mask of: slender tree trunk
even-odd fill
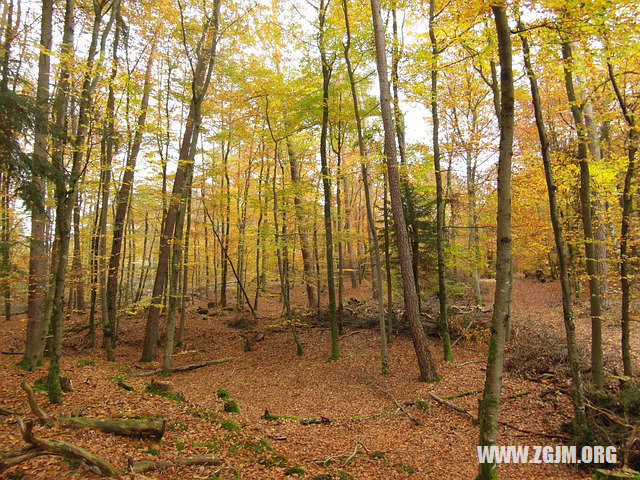
[[[406,159],[405,144],[404,118],[400,107],[399,90],[398,84],[399,78],[399,64],[401,56],[400,49],[400,42],[398,32],[396,9],[392,8],[392,18],[393,39],[392,50],[392,62],[391,75],[393,99],[393,110],[395,125],[395,132],[397,139],[397,152],[400,158],[400,164],[403,169],[400,173],[400,178],[405,206],[405,216],[409,231],[409,239],[411,247],[413,275],[418,297],[418,308],[421,309],[421,304],[419,278],[419,244],[418,229],[412,188],[408,178]]]
[[[542,105],[536,76],[532,66],[528,39],[520,33],[523,49],[525,72],[529,79],[536,122],[540,143],[549,199],[550,218],[552,223],[559,270],[562,295],[563,313],[569,363],[572,379],[572,396],[574,411],[574,438],[580,445],[582,441],[587,440],[585,436],[587,427],[586,420],[584,393],[584,387],[580,372],[574,321],[572,309],[571,287],[568,271],[566,243],[560,219],[556,193],[557,188],[554,180],[549,143],[544,123]],[[520,20],[518,24],[520,30],[523,30]]]
[[[51,341],[50,362],[48,373],[49,398],[52,403],[61,403],[60,373],[60,361],[62,353],[62,322],[64,311],[64,289],[66,277],[70,237],[71,216],[74,197],[74,183],[79,173],[79,156],[74,155],[71,171],[71,177],[68,182],[64,175],[64,152],[67,142],[67,109],[71,83],[70,78],[71,57],[73,50],[74,22],[74,0],[66,0],[66,4],[62,51],[68,58],[62,62],[59,85],[53,107],[54,120],[62,136],[54,141],[52,156],[52,165],[60,174],[56,180],[55,190],[56,206],[55,236],[52,263],[53,278],[50,288],[50,298],[45,316],[48,320],[47,327],[51,326]]]
[[[80,231],[80,204],[81,202],[80,195],[76,195],[76,200],[74,205],[73,218],[74,245],[72,266],[73,274],[73,285],[71,289],[74,295],[74,301],[71,308],[81,311],[85,311],[84,280],[84,274],[82,266],[82,257]]]
[[[323,83],[322,104],[322,117],[320,147],[321,170],[324,198],[324,216],[327,271],[329,310],[329,323],[331,334],[331,360],[337,360],[339,356],[339,335],[336,317],[335,278],[334,269],[332,224],[331,213],[332,198],[330,176],[327,155],[327,140],[329,113],[329,106],[328,102],[330,81],[333,64],[327,57],[324,42],[326,16],[328,4],[324,0],[320,0],[319,15],[319,25],[320,31],[318,40],[320,52]]]
[[[628,243],[632,209],[632,183],[635,173],[635,159],[638,148],[637,142],[639,136],[635,112],[630,109],[617,83],[612,64],[607,63],[609,77],[625,120],[628,125],[628,144],[627,148],[628,160],[627,168],[624,180],[623,193],[621,200],[622,210],[622,215],[620,235],[620,268],[621,290],[621,322],[622,338],[621,345],[624,374],[630,377],[634,374],[631,354],[630,321],[631,280],[629,247]]]
[[[581,213],[585,245],[586,267],[589,278],[590,306],[590,311],[592,326],[591,365],[592,363],[592,382],[595,387],[600,390],[604,388],[604,375],[602,341],[602,299],[598,274],[594,232],[592,222],[591,192],[587,137],[583,113],[579,103],[575,89],[572,70],[573,57],[571,43],[563,40],[562,47],[562,57],[564,61],[565,85],[570,106],[576,127],[578,139],[578,158],[580,170],[580,193]]]
[[[436,376],[434,364],[428,346],[426,335],[420,319],[420,313],[418,301],[418,294],[414,277],[413,263],[402,205],[400,178],[398,168],[393,116],[391,106],[389,83],[387,75],[387,64],[384,32],[379,0],[371,0],[372,15],[376,52],[376,60],[380,89],[380,101],[385,137],[385,153],[395,231],[403,284],[405,311],[410,328],[414,347],[417,357],[421,381],[435,380]]]
[[[344,45],[344,56],[347,67],[358,136],[358,142],[362,180],[364,188],[367,222],[369,233],[372,264],[372,272],[374,288],[374,294],[378,307],[378,321],[380,326],[381,356],[381,370],[383,375],[388,374],[389,367],[388,362],[388,335],[384,309],[382,273],[379,244],[374,220],[370,189],[366,150],[365,145],[356,83],[350,58],[351,34],[348,6],[348,0],[342,0],[342,4],[347,35],[346,43]]]
[[[491,6],[496,26],[500,64],[500,143],[498,169],[498,194],[496,264],[496,284],[485,383],[482,400],[479,406],[479,446],[491,446],[496,444],[498,429],[498,420],[502,382],[503,360],[504,350],[507,333],[510,324],[512,283],[511,200],[511,164],[513,152],[514,118],[514,97],[511,38],[506,12],[506,4]],[[480,463],[477,480],[488,480],[497,478],[496,463]]]
[[[443,191],[442,174],[440,160],[438,98],[437,79],[438,45],[434,29],[435,13],[434,0],[430,0],[429,13],[429,32],[432,54],[431,79],[431,107],[433,130],[433,156],[436,184],[437,231],[436,238],[437,248],[439,315],[439,328],[443,346],[444,361],[453,361],[453,356],[449,333],[447,314],[446,269],[444,249],[445,236],[445,207]]]
[[[116,316],[117,280],[120,264],[126,213],[129,209],[129,204],[132,192],[137,157],[141,147],[147,112],[151,87],[153,64],[157,48],[157,38],[154,39],[146,69],[141,105],[131,150],[128,156],[120,188],[115,196],[116,209],[114,218],[113,235],[108,267],[106,293],[107,307],[107,318],[103,333],[107,340],[107,355],[112,356],[112,351],[115,346],[113,339],[113,332]],[[145,232],[143,248],[143,270],[147,251],[148,211],[145,217]],[[139,285],[139,292],[142,288],[142,275]]]
[[[294,196],[294,206],[298,228],[298,233],[300,240],[300,247],[303,261],[304,279],[307,295],[307,300],[309,308],[316,308],[317,299],[316,298],[317,293],[314,284],[314,277],[312,259],[312,255],[309,245],[307,222],[305,217],[304,208],[302,197],[302,183],[300,178],[298,157],[288,136],[286,142],[290,168],[290,173],[293,186]]]

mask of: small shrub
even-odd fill
[[[229,399],[224,402],[223,410],[228,413],[239,413],[239,409],[237,401],[233,399]]]
[[[231,398],[231,396],[229,392],[225,389],[223,388],[219,388],[216,392],[216,396],[221,399],[225,400]]]
[[[95,365],[95,361],[92,359],[86,358],[88,359],[82,359],[77,362],[77,365],[80,366],[93,366]]]

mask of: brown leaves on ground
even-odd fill
[[[328,331],[323,328],[298,328],[306,352],[298,358],[291,332],[279,317],[280,308],[276,296],[264,297],[258,324],[250,327],[266,334],[245,353],[246,331],[235,326],[244,313],[210,308],[206,315],[193,311],[188,317],[185,347],[173,357],[175,366],[216,358],[234,357],[233,361],[172,375],[169,380],[186,401],[179,401],[144,391],[153,377],[134,377],[129,374],[160,367],[158,363],[138,365],[145,315],[123,318],[115,363],[106,363],[100,350],[82,349],[84,331],[68,333],[62,371],[72,379],[75,391],[65,394],[62,406],[49,406],[45,392],[36,396],[50,416],[68,414],[107,418],[146,415],[163,415],[169,427],[161,441],[120,437],[91,430],[77,430],[58,425],[36,428],[36,435],[70,441],[101,455],[119,468],[125,468],[130,460],[172,460],[192,455],[220,455],[223,466],[173,467],[145,474],[144,478],[243,479],[328,478],[381,479],[447,479],[474,478],[477,466],[476,442],[477,427],[469,417],[432,401],[429,390],[444,398],[465,393],[451,401],[475,414],[484,380],[486,349],[482,334],[457,342],[454,363],[441,362],[441,346],[435,337],[430,344],[444,380],[435,384],[417,383],[418,372],[410,340],[400,335],[390,343],[391,376],[380,377],[378,337],[375,330],[363,330],[357,334],[342,336],[340,361],[328,362],[330,348]],[[550,395],[544,382],[529,381],[514,373],[504,372],[501,421],[535,432],[559,433],[572,414],[570,404],[565,395]],[[526,333],[525,322],[564,338],[557,285],[518,279],[514,291],[515,338]],[[29,410],[19,382],[34,382],[44,371],[24,372],[13,364],[20,356],[1,355],[0,407],[20,412]],[[85,468],[55,457],[41,457],[10,469],[14,479],[24,472],[29,479],[98,478]],[[588,479],[588,473],[565,465],[501,465],[501,479]],[[6,333],[0,341],[1,351],[20,351],[26,322],[22,317],[4,325]],[[0,416],[0,444],[5,451],[23,445],[14,416]],[[499,444],[549,445],[549,440],[501,427]],[[216,391],[222,388],[236,401],[241,413],[227,413]],[[578,331],[583,342],[588,332],[588,318],[577,315]],[[331,418],[331,423],[303,425],[298,418]],[[392,395],[421,423],[416,426],[395,404]],[[361,299],[369,298],[368,286],[346,294]],[[297,418],[262,419],[266,408],[271,414]],[[129,392],[117,384],[122,381],[136,390]],[[486,282],[486,298],[490,298],[490,282]],[[303,306],[303,292],[296,300]],[[78,315],[73,321],[85,321]]]

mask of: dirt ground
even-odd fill
[[[411,341],[400,334],[390,345],[391,375],[381,377],[378,338],[374,330],[346,329],[340,341],[341,359],[328,363],[330,348],[327,328],[299,328],[305,355],[298,358],[290,329],[281,322],[276,294],[263,298],[258,323],[252,330],[261,333],[251,351],[245,351],[247,332],[228,324],[250,313],[210,308],[206,315],[196,314],[195,306],[207,306],[204,298],[189,309],[184,348],[174,356],[174,366],[215,358],[233,357],[233,361],[174,375],[169,379],[186,401],[176,401],[143,391],[153,377],[136,377],[131,375],[160,365],[139,363],[145,319],[142,313],[122,319],[115,364],[106,362],[99,348],[83,349],[83,331],[66,335],[63,373],[71,378],[75,390],[65,395],[61,406],[49,406],[45,392],[38,392],[38,400],[51,416],[68,414],[101,417],[162,414],[169,425],[161,442],[149,439],[131,439],[87,430],[79,431],[60,426],[35,428],[37,437],[65,439],[84,446],[124,469],[130,459],[169,460],[195,454],[211,454],[221,457],[221,466],[174,467],[138,475],[125,474],[123,478],[194,479],[373,479],[472,479],[477,469],[477,427],[471,418],[430,400],[430,391],[441,397],[471,393],[451,400],[476,416],[486,365],[486,331],[479,330],[455,343],[453,363],[442,362],[442,349],[436,337],[429,343],[443,381],[431,384],[417,382],[418,372]],[[557,393],[549,395],[545,379],[528,380],[507,370],[503,378],[501,420],[522,430],[562,435],[562,425],[571,418],[571,408],[567,396]],[[514,283],[513,308],[515,335],[527,335],[531,326],[564,337],[558,284],[519,279]],[[27,413],[28,409],[19,382],[33,382],[46,371],[25,372],[15,365],[24,342],[25,318],[19,316],[4,325],[0,346],[0,407]],[[85,468],[58,457],[41,457],[6,470],[4,478],[44,479],[99,478]],[[590,473],[568,465],[503,465],[498,468],[502,479],[590,479]],[[618,372],[619,329],[614,305],[604,329],[609,371]],[[555,440],[500,427],[499,444],[532,445],[559,444]],[[0,416],[0,451],[22,446],[15,416]],[[577,302],[576,319],[579,338],[588,352],[589,320],[585,303]],[[240,414],[225,413],[215,392],[224,387],[239,404]],[[263,420],[265,410],[277,415],[331,419],[331,423],[304,425],[296,419]],[[357,290],[346,289],[347,298],[366,298],[371,295],[365,284]],[[425,410],[406,404],[424,398],[429,408]],[[492,296],[492,282],[482,282],[487,302]],[[303,305],[302,288],[295,291],[294,305]],[[116,385],[120,379],[136,389],[129,393]],[[634,324],[634,353],[640,352],[637,328]],[[418,425],[397,407],[396,401],[417,421]]]

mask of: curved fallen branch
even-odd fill
[[[35,414],[41,424],[48,424],[53,423],[53,419],[47,415],[44,411],[38,404],[36,399],[35,394],[31,386],[27,383],[23,381],[20,386],[25,392],[27,396],[28,403],[32,412]]]

